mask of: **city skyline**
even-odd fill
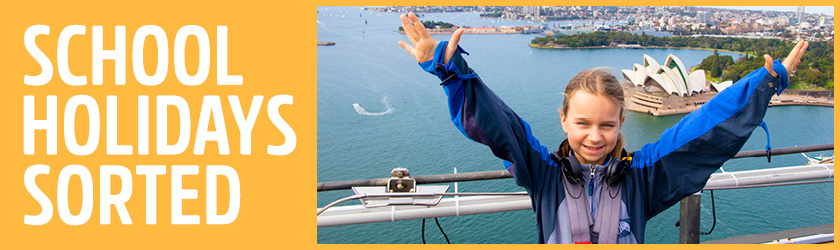
[[[723,9],[748,10],[753,10],[760,11],[765,10],[772,11],[776,11],[795,12],[798,6],[696,6],[699,7],[720,8]],[[818,14],[822,13],[825,14],[834,15],[834,6],[805,6],[805,13],[814,14]]]

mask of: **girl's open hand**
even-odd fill
[[[791,71],[793,71],[797,67],[801,60],[801,58],[804,54],[808,46],[808,41],[800,41],[792,50],[788,56],[782,61],[782,65],[787,69],[789,77]],[[765,62],[765,67],[771,75],[778,78],[779,76],[773,69],[773,60],[770,55],[764,54]]]
[[[414,13],[410,13],[407,15],[404,14],[400,16],[403,28],[408,39],[409,39],[413,46],[409,45],[403,41],[398,42],[403,48],[416,58],[417,62],[420,63],[434,59],[434,52],[439,42],[433,39],[428,31]],[[443,63],[448,63],[450,59],[457,49],[457,45],[464,30],[460,28],[454,32],[447,46]]]

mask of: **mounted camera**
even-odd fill
[[[415,180],[410,177],[409,170],[405,168],[394,168],[391,172],[391,177],[388,181],[387,188],[387,193],[404,192],[415,192]]]

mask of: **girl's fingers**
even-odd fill
[[[400,16],[403,26],[403,31],[404,29],[406,35],[412,43],[412,44],[416,45],[419,38],[415,29],[415,26],[411,24],[408,17],[404,14]]]
[[[795,70],[795,69],[801,61],[801,59],[805,52],[808,46],[808,42],[806,41],[800,41],[794,48],[791,52],[789,56],[785,59],[783,63],[785,67],[790,69],[791,70]]]
[[[448,46],[450,46],[454,48],[457,48],[457,46],[460,40],[460,38],[465,29],[461,28],[458,28],[453,34],[451,38]]]
[[[414,56],[416,57],[415,54],[415,50],[414,48],[403,41],[398,41],[399,45],[409,53]]]
[[[453,53],[457,53],[458,44],[460,40],[460,37],[464,31],[464,29],[463,28],[459,28],[453,33],[451,38],[448,44],[447,43],[446,53],[444,59],[444,63],[448,63],[450,58],[455,54]]]
[[[764,66],[765,68],[772,76],[777,77],[778,77],[778,75],[773,69],[773,60],[771,56],[767,54],[764,54],[765,62]]]
[[[803,45],[801,47],[798,55],[796,59],[797,64],[799,62],[800,62],[802,57],[805,53],[806,49],[808,48],[809,44],[807,41],[802,41]]]
[[[798,63],[799,58],[801,50],[802,46],[803,48],[804,41],[799,41],[795,46],[788,55],[783,62],[783,64],[787,67],[795,67]]]
[[[799,53],[804,43],[804,41],[799,41],[791,51],[788,56],[788,58],[793,58],[794,60]]]
[[[413,24],[418,36],[420,39],[427,38],[431,37],[429,33],[426,29],[421,21],[416,16],[413,12],[409,12],[408,16],[412,23]]]

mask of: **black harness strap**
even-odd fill
[[[616,244],[618,236],[618,227],[620,214],[621,202],[622,185],[617,185],[611,186],[603,182],[598,206],[594,223],[591,216],[589,203],[584,191],[584,183],[572,184],[567,180],[565,175],[562,175],[570,220],[572,239],[574,243],[592,243],[593,234],[598,235],[596,243],[601,244]]]

